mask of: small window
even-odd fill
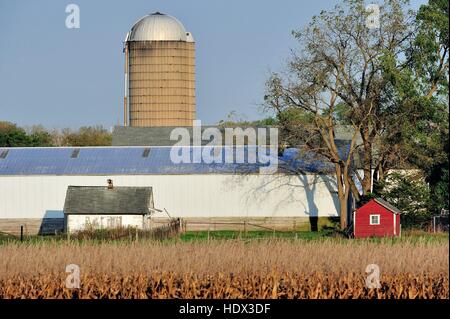
[[[150,152],[150,148],[145,148],[143,152],[142,157],[147,158],[149,156]]]
[[[370,217],[370,225],[379,225],[380,223],[380,215],[378,214],[371,214]]]
[[[78,157],[80,150],[81,149],[74,149],[71,155],[71,158],[78,158]]]
[[[0,152],[0,157],[1,159],[5,159],[7,157],[9,150],[3,150],[1,151]]]

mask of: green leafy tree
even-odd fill
[[[75,131],[68,129],[48,131],[43,126],[39,125],[34,126],[30,129],[25,130],[24,128],[19,127],[15,124],[8,122],[0,122],[0,146],[7,147],[38,147],[61,146],[110,146],[112,143],[112,134],[101,126],[87,127],[82,127],[78,130]]]
[[[427,175],[426,177],[431,189],[431,208],[434,213],[438,213],[443,208],[448,210],[449,200],[449,132],[448,119],[449,43],[449,2],[445,0],[429,0],[428,5],[422,5],[417,15],[419,26],[419,32],[416,38],[411,55],[418,77],[425,88],[426,96],[434,109],[438,109],[436,116],[432,123],[433,134],[429,135],[428,139],[422,138],[430,143],[424,143],[430,151],[428,157],[432,160],[423,161],[417,160],[418,166],[423,168]]]
[[[0,122],[0,146],[5,147],[13,147],[28,146],[29,142],[28,136],[24,130],[18,127],[14,124],[9,122]]]
[[[112,134],[107,130],[101,126],[97,126],[93,127],[82,127],[77,131],[72,131],[68,129],[63,130],[62,135],[61,144],[64,146],[110,146],[112,143]]]
[[[37,147],[47,147],[54,146],[54,142],[51,133],[46,130],[43,126],[39,125],[35,126],[34,125],[28,134],[30,142],[30,146]]]
[[[15,124],[8,122],[0,122],[0,146],[7,147],[24,147],[47,146],[53,146],[51,135],[41,127],[35,126],[29,134],[25,129],[19,127]]]
[[[424,178],[421,174],[411,174],[407,175],[398,173],[390,173],[383,182],[381,196],[395,206],[402,212],[401,215],[402,225],[409,227],[424,227],[428,225],[431,219],[432,214],[429,209],[431,199],[430,194],[430,189]]]
[[[226,120],[221,120],[218,122],[218,126],[225,127],[248,127],[271,126],[276,126],[278,123],[277,119],[273,117],[269,117],[258,120],[250,121],[245,119],[243,115],[239,115],[236,111],[231,111],[227,116]]]
[[[431,198],[429,210],[436,213],[443,207],[448,207],[448,188],[443,185],[448,182],[448,142],[449,127],[448,122],[448,105],[449,45],[448,41],[449,5],[448,1],[430,0],[428,4],[421,6],[415,20],[415,32],[410,45],[405,52],[405,58],[400,60],[388,53],[384,54],[382,58],[383,76],[388,82],[385,98],[389,106],[383,133],[379,137],[376,148],[378,159],[375,176],[378,181],[376,189],[380,189],[385,175],[393,168],[415,167],[421,169],[425,174],[425,179],[429,185]]]

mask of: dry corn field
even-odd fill
[[[0,245],[0,298],[449,298],[449,243],[379,243],[344,241],[307,242],[275,240],[245,242],[229,240],[223,241],[181,243],[152,243],[148,242],[95,244],[91,243],[47,243],[28,245],[12,244]],[[80,265],[80,289],[66,289],[66,267],[70,264]],[[367,289],[365,281],[368,275],[365,271],[367,264],[377,264],[380,269],[380,289]]]

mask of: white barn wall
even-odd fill
[[[171,216],[184,218],[191,217],[308,217],[312,216],[325,217],[333,217],[338,216],[338,203],[333,178],[327,175],[261,175],[193,174],[191,175],[141,175],[99,176],[54,176],[50,175],[40,176],[0,176],[0,219],[41,218],[62,217],[66,190],[69,185],[92,186],[106,185],[106,179],[111,178],[116,186],[153,186],[155,208],[166,208]]]
[[[84,229],[90,225],[95,225],[96,228],[108,228],[108,218],[116,218],[120,217],[121,221],[121,227],[136,227],[142,229],[144,226],[144,217],[141,215],[90,215],[68,215],[67,220],[67,229],[71,232],[75,232]]]

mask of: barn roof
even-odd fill
[[[171,132],[175,129],[179,129],[180,127],[171,126],[165,127],[141,127],[119,126],[115,126],[112,135],[112,146],[171,146],[178,142],[177,140],[170,140]],[[240,130],[237,128],[229,127],[229,129],[234,129],[234,133],[237,138],[244,138],[245,136],[244,129],[252,129],[256,131],[262,130],[266,132],[265,140],[259,140],[260,135],[256,133],[256,143],[266,143],[268,146],[270,142],[270,129],[276,127],[272,126],[255,126],[247,125]],[[341,140],[350,141],[355,130],[350,126],[344,125],[340,125],[335,128],[336,139]],[[220,129],[219,130],[224,137],[225,127],[216,125],[202,125],[200,128],[202,133],[206,130],[212,128]],[[189,132],[189,137],[192,146],[193,136],[193,127],[191,126],[181,127]],[[211,136],[209,140],[200,140],[203,145],[207,144],[212,140]],[[360,138],[358,137],[357,143],[361,144]],[[225,143],[224,138],[221,143]],[[244,140],[243,145],[247,142]]]
[[[401,211],[397,208],[388,202],[382,199],[382,198],[377,197],[373,199],[377,202],[377,203],[381,205],[387,209],[397,214],[401,213]]]
[[[152,187],[115,187],[111,189],[100,186],[69,186],[66,193],[66,197],[64,207],[64,213],[69,214],[104,214],[108,215],[121,214],[150,214],[150,208],[153,208],[153,198]]]
[[[112,135],[112,146],[171,146],[177,144],[178,140],[170,140],[171,132],[180,128],[175,126],[159,127],[141,127],[119,126],[115,126]],[[242,131],[236,130],[234,133],[236,137],[236,144],[239,138],[245,138],[244,130],[248,128],[256,130],[257,129],[266,131],[265,141],[258,139],[259,135],[256,133],[256,143],[260,143],[265,142],[268,146],[270,142],[270,137],[269,133],[270,127],[253,127],[250,126],[242,128]],[[225,128],[218,126],[201,126],[201,133],[208,129],[213,128],[218,129],[222,134],[223,137],[225,133]],[[190,133],[189,134],[190,144],[193,145],[193,126],[187,127],[180,127]],[[203,139],[200,141],[202,145],[206,145],[212,141],[213,137],[211,135],[210,139]],[[225,144],[225,139],[222,139],[222,144]],[[243,144],[247,142],[244,139]]]
[[[221,163],[206,163],[202,157],[198,162],[184,163],[174,163],[171,159],[171,147],[70,147],[0,148],[0,176],[15,175],[119,175],[198,174],[236,174],[259,173],[261,167],[268,167],[269,163],[264,164],[258,153],[255,163],[249,162],[248,151],[252,150],[252,146],[241,146],[245,154],[243,163],[228,163],[224,160],[227,148],[235,158],[237,148],[223,146]],[[281,156],[265,154],[278,162],[278,172],[289,173],[332,173],[334,168],[332,164],[319,158],[314,154],[306,152],[301,152],[297,149],[290,148],[285,150]],[[195,158],[196,154],[206,151],[205,147],[197,147],[187,146],[180,148],[180,152],[185,150],[191,159]]]

